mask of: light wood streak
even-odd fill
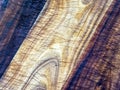
[[[30,85],[30,84],[34,84],[39,85],[39,83],[44,86],[45,85],[47,90],[61,90],[62,85],[66,82],[65,81],[69,75],[73,67],[77,64],[78,60],[77,58],[82,58],[88,45],[93,36],[96,31],[96,29],[104,16],[107,10],[111,4],[112,0],[92,0],[88,3],[82,3],[83,0],[50,0],[48,4],[44,10],[43,11],[36,23],[32,28],[13,59],[8,69],[2,79],[0,84],[0,88],[4,90],[33,90],[34,86]],[[50,64],[53,62],[49,62],[48,66],[44,67],[45,66],[41,67],[43,62],[44,63],[52,59],[56,60],[56,66],[53,65],[55,64]],[[41,68],[33,77],[31,75],[35,70],[38,66],[39,64]],[[42,75],[38,76],[38,78],[39,82],[36,82],[32,79],[33,78],[39,74],[38,73]],[[26,82],[29,81],[30,76],[31,78],[31,82],[30,83]],[[54,69],[57,68],[56,70]],[[56,79],[58,80],[53,80]]]

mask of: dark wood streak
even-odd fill
[[[94,62],[93,60],[96,60],[92,58],[94,57],[94,56],[90,58],[92,59],[87,62],[92,62],[87,64],[86,63],[85,67],[84,67],[82,72],[81,73],[79,77],[78,75],[79,79],[78,77],[79,81],[79,82],[78,81],[74,81],[75,83],[78,83],[77,85],[79,86],[70,86],[72,88],[69,90],[80,90],[84,89],[86,90],[89,88],[89,89],[92,90],[94,89],[91,89],[90,88],[90,87],[87,88],[85,89],[85,85],[84,87],[85,84],[86,86],[87,87],[87,83],[86,84],[84,83],[84,85],[82,83],[84,82],[90,81],[88,80],[91,78],[87,78],[87,75],[87,74],[91,73],[90,72],[91,71],[89,68],[91,67]],[[112,16],[113,18],[112,17],[109,23],[111,26],[112,22],[114,22],[114,20],[112,19],[114,19],[116,15],[119,10],[119,4],[118,7],[116,7],[115,11],[117,11],[113,13],[116,13]],[[103,21],[105,22],[104,20],[108,19],[107,18],[106,15],[104,19],[103,17],[103,20],[100,24],[99,28],[98,26],[98,29],[104,24]],[[66,86],[64,86],[63,90],[68,90],[66,89],[69,85],[67,80],[66,82]],[[71,75],[70,76],[70,78],[72,77],[72,75],[75,75],[75,72],[77,69],[76,67],[76,70],[74,69]],[[84,68],[87,68],[86,70],[90,70],[89,72],[89,73],[87,73],[86,73],[86,76],[84,76],[85,74],[84,74],[86,71],[85,70]],[[111,9],[109,9],[107,13],[113,10]],[[73,81],[71,81],[71,79],[68,79],[70,83],[71,82],[73,82]],[[100,67],[97,68],[100,69],[101,69],[101,64],[100,66],[99,64]],[[101,45],[96,45],[96,47],[100,46]],[[97,52],[92,53],[95,54],[93,53],[97,54]],[[100,58],[99,57],[98,55],[98,58],[99,59],[102,59]],[[108,68],[105,67],[107,71]],[[109,64],[112,64],[109,62],[108,60]],[[108,90],[110,89],[105,88]],[[106,31],[108,29],[107,27]],[[107,63],[106,67],[108,65]],[[91,87],[91,88],[93,87],[91,85]],[[115,4],[111,5],[112,6]],[[104,50],[103,53],[105,52]],[[107,72],[106,74],[108,75]],[[101,35],[100,37],[102,37]],[[101,44],[103,44],[102,42]],[[97,70],[99,71],[101,70]],[[111,24],[110,23],[111,21]],[[89,47],[90,49],[90,46]],[[95,56],[96,58],[96,55]],[[80,66],[80,63],[79,64]],[[83,77],[82,75],[83,74]]]

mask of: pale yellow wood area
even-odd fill
[[[84,54],[86,49],[89,44],[89,42],[92,38],[98,26],[112,2],[112,0],[49,0],[41,14],[40,14],[38,19],[32,28],[13,59],[2,80],[0,84],[0,88],[4,90],[37,90],[36,87],[38,86],[44,89],[39,89],[42,90],[61,90],[61,88],[64,84],[68,77],[73,67]]]

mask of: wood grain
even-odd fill
[[[119,21],[120,17],[118,15],[115,19],[116,14],[119,10],[120,2],[116,0],[48,0],[43,10],[40,14],[34,25],[31,29],[12,61],[9,67],[3,77],[0,83],[0,87],[2,90],[116,90],[113,84],[109,85],[110,82],[118,82],[120,67],[115,63],[120,63],[119,58],[119,49],[115,57],[114,64],[116,68],[116,74],[114,69],[111,73],[116,77],[111,78],[108,74],[110,72],[108,68],[106,68],[110,59],[104,63],[103,60],[104,60],[103,56],[108,55],[104,53],[108,53],[109,58],[113,56],[112,51],[113,50],[111,44],[114,42],[119,42],[118,37],[116,37],[117,32],[119,32]],[[104,74],[108,81],[104,81],[105,89],[100,85],[96,86],[91,82],[87,79],[83,79],[82,76],[90,75],[84,78],[90,78],[94,77],[95,82],[100,82],[100,76],[95,77],[95,74],[91,75],[91,73],[86,72],[89,71],[95,73],[95,72],[92,68],[96,70],[101,73],[107,70],[109,71]],[[85,62],[85,59],[90,52],[91,48],[95,45],[94,52],[92,52],[92,56],[88,60],[85,69],[83,66],[81,73],[83,74],[76,74],[80,70],[79,67],[81,63]],[[101,36],[99,34],[104,25],[107,20],[110,20],[104,31]],[[118,3],[115,10],[114,14],[108,19],[109,15],[113,10],[113,8],[116,2]],[[95,50],[99,50],[100,46],[103,50],[100,54]],[[98,37],[99,37],[106,41],[96,41]],[[114,23],[113,27],[109,28],[109,22],[112,26],[113,21]],[[117,48],[120,45],[115,46],[113,44],[113,48]],[[88,84],[93,84],[92,87]],[[111,31],[108,34],[109,29]],[[112,81],[109,81],[110,77]],[[106,36],[106,34],[109,35],[110,36]],[[101,37],[108,37],[104,38]],[[94,55],[95,52],[95,57]],[[75,80],[74,78],[75,75]]]

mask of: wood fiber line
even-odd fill
[[[100,26],[98,29],[100,28],[101,29],[100,33],[100,36],[98,33],[98,38],[94,46],[93,51],[89,52],[85,59],[83,59],[84,61],[87,60],[85,63],[87,64],[82,64],[81,60],[80,62],[77,67],[77,68],[74,69],[72,74],[69,77],[72,79],[69,79],[69,84],[67,80],[67,82],[66,85],[63,90],[89,90],[87,89],[94,90],[103,90],[101,89],[108,90],[116,90],[119,88],[114,86],[112,87],[111,85],[115,84],[113,77],[111,73],[115,71],[115,68],[118,71],[119,71],[119,67],[117,66],[116,68],[116,64],[114,64],[112,63],[117,61],[119,64],[118,57],[116,60],[115,58],[117,54],[119,55],[118,51],[119,53],[118,45],[119,47],[119,40],[117,38],[119,38],[119,35],[116,37],[116,34],[120,32],[118,31],[117,33],[114,29],[117,23],[118,27],[115,28],[118,30],[119,30],[119,24],[118,26],[119,18],[119,14],[120,6],[119,2],[116,1],[115,4],[111,5],[110,9],[108,11],[110,10],[110,14],[108,13],[107,21],[104,22],[106,22],[104,25],[102,20],[103,27],[102,25],[102,30]],[[119,74],[119,72],[118,72],[114,73],[115,74]],[[77,71],[80,71],[78,75]],[[81,68],[78,67],[81,66]],[[111,80],[112,78],[113,80],[113,81]],[[118,76],[120,75],[115,75]]]
[[[88,90],[88,88],[91,90],[102,88],[105,84],[107,86],[106,89],[109,90],[110,86],[105,82],[101,84],[100,78],[101,76],[99,75],[95,77],[91,75],[96,73],[104,75],[103,79],[108,80],[111,76],[107,77],[109,72],[107,65],[108,61],[111,65],[113,63],[108,60],[103,64],[104,56],[111,52],[111,48],[106,51],[106,47],[110,47],[110,43],[113,43],[112,38],[113,34],[117,34],[113,31],[111,24],[115,24],[119,21],[116,21],[118,17],[115,19],[115,23],[112,23],[115,16],[119,9],[119,5],[118,3],[113,11],[114,4],[118,1],[116,0],[51,0],[47,3],[46,7],[39,16],[40,16],[28,34],[12,61],[4,76],[2,78],[0,84],[0,88],[4,90],[33,90],[39,88],[46,90]],[[108,18],[108,15],[112,12],[114,14],[110,16],[112,18]],[[112,28],[110,28],[111,32],[109,32],[109,26]],[[109,24],[111,25],[106,25],[106,21]],[[89,51],[93,48],[92,53]],[[106,38],[106,34],[110,35]],[[56,60],[54,64],[52,60]],[[102,47],[102,53],[100,51]],[[112,56],[107,59],[111,59]],[[101,29],[106,29],[102,31]],[[105,39],[105,41],[100,41]],[[85,56],[88,55],[89,57]],[[107,71],[108,69],[108,72],[104,72]],[[94,84],[97,83],[97,85]]]
[[[4,47],[6,46],[10,39],[14,31],[14,29],[17,24],[16,24],[20,15],[21,14],[16,14],[21,12],[18,12],[21,8],[20,4],[21,6],[23,2],[23,0],[19,0],[19,1],[13,3],[12,0],[9,0],[7,7],[7,8],[1,17],[0,24],[0,44],[1,42],[0,46],[0,50]],[[10,34],[6,35],[8,31],[8,33]],[[15,5],[17,5],[16,7],[15,9]],[[10,14],[13,13],[15,14]]]
[[[0,6],[0,34],[1,32],[0,37],[0,79],[4,73],[9,65],[14,56],[21,44],[25,38],[28,32],[32,26],[37,17],[44,5],[45,1],[46,0],[33,0],[35,1],[27,0],[22,1],[20,0],[1,0],[0,3],[1,3]]]

